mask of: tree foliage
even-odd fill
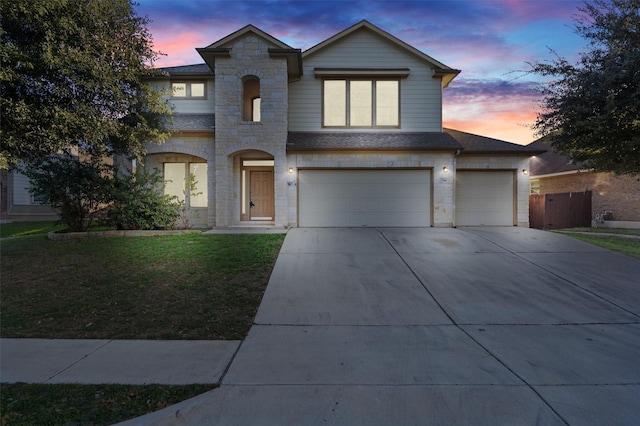
[[[51,153],[70,152],[78,148],[86,154],[99,157],[121,154],[136,158],[144,155],[144,143],[164,141],[168,136],[163,126],[164,118],[171,111],[159,94],[153,91],[145,78],[154,74],[152,63],[159,55],[152,50],[152,39],[146,27],[148,20],[137,16],[130,0],[0,0],[0,78],[2,126],[0,132],[0,166],[13,166],[19,162],[35,164]]]
[[[543,136],[549,135],[553,141],[553,148],[570,156],[574,161],[599,171],[611,171],[621,174],[640,174],[640,0],[596,0],[578,9],[582,13],[576,19],[575,31],[589,42],[589,50],[581,54],[577,65],[559,56],[551,62],[539,62],[532,64],[534,73],[549,77],[553,80],[540,89],[544,96],[542,111],[538,113],[534,128]]]

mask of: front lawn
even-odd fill
[[[44,234],[53,231],[58,231],[64,229],[64,225],[57,221],[37,221],[33,222],[12,222],[0,224],[0,238],[16,237],[20,236]]]
[[[3,384],[0,396],[0,425],[106,425],[119,422],[155,411],[215,388],[215,385],[166,386],[162,385],[135,386],[121,385],[31,384]]]
[[[0,241],[2,278],[0,284],[0,336],[28,338],[168,339],[244,339],[252,323],[285,235],[213,235],[191,234],[178,236],[116,238],[52,241],[42,234],[56,227],[54,223],[31,223],[10,229],[2,226],[11,236],[30,235]],[[34,384],[1,384],[0,425],[63,424],[111,424],[152,412],[212,389],[215,385],[161,386]]]
[[[176,236],[88,239],[69,241],[50,241],[43,235],[3,240],[0,244],[2,280],[0,284],[1,336],[23,338],[150,339],[243,339],[252,324],[284,236],[280,235],[213,235],[189,234]]]
[[[605,248],[623,253],[627,255],[640,258],[640,238],[633,238],[622,236],[627,235],[636,236],[640,235],[640,230],[597,228],[575,228],[571,229],[562,230],[561,233],[586,242]],[[615,235],[606,235],[608,234],[617,234]]]

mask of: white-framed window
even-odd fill
[[[206,82],[202,81],[196,82],[182,81],[184,82],[171,82],[171,94],[172,98],[183,99],[206,99]]]
[[[324,79],[323,84],[323,127],[400,127],[400,83],[398,79]]]
[[[207,167],[207,163],[164,163],[164,178],[165,182],[164,189],[165,194],[177,197],[180,202],[184,202],[187,208],[192,207],[208,207],[208,202]]]

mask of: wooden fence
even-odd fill
[[[577,227],[590,227],[592,218],[591,202],[592,198],[592,191],[586,191],[584,192],[576,192],[540,195],[530,195],[529,200],[529,220],[531,228],[542,229],[559,229]]]

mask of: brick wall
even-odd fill
[[[640,221],[640,176],[617,176],[611,173],[577,172],[579,173],[543,178],[539,179],[540,187],[540,194],[547,194],[571,192],[592,191],[592,211],[593,215],[607,211],[612,211],[614,220],[629,221]]]

